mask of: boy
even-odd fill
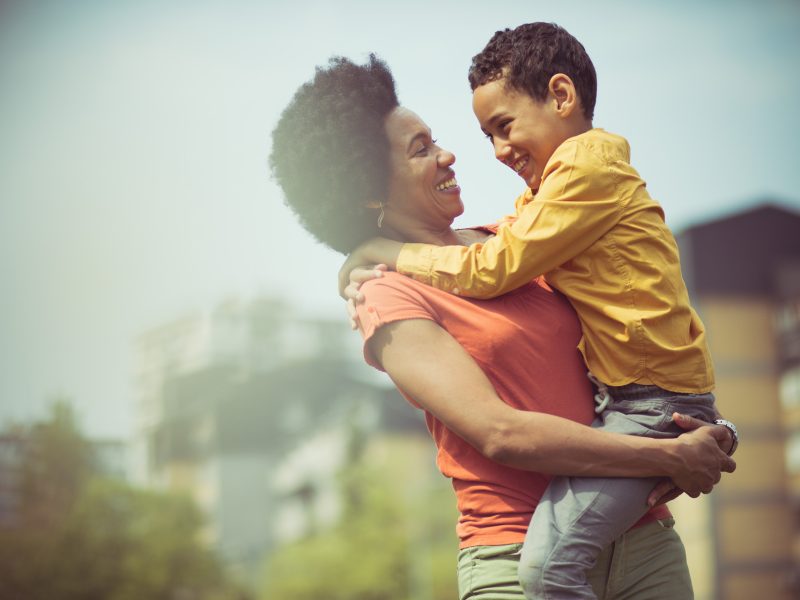
[[[381,263],[428,284],[466,297],[489,298],[508,292],[542,274],[571,301],[581,321],[584,335],[579,346],[597,389],[598,419],[594,424],[616,432],[659,437],[676,437],[681,431],[670,418],[675,411],[727,426],[732,433],[731,455],[737,443],[735,426],[718,418],[712,393],[714,378],[702,323],[690,305],[680,270],[676,242],[664,222],[661,207],[649,197],[643,181],[629,163],[629,146],[623,138],[592,127],[596,90],[596,72],[581,43],[555,24],[533,23],[496,33],[481,53],[475,56],[469,74],[475,113],[498,158],[521,176],[529,188],[516,200],[516,216],[500,226],[495,239],[468,247],[441,247],[376,239],[356,250],[341,271],[347,275],[353,265]],[[647,509],[646,500],[656,481],[643,479],[554,478],[533,516],[520,559],[520,579],[527,598],[596,598],[584,576],[602,549],[633,525]]]

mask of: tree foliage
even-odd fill
[[[413,492],[402,490],[386,465],[377,466],[356,462],[341,473],[341,483],[346,501],[340,522],[305,539],[283,546],[269,557],[260,597],[269,600],[447,600],[456,597],[456,552],[454,498],[448,485],[436,485]]]
[[[188,499],[136,489],[125,482],[104,477],[95,465],[91,444],[81,435],[68,403],[56,403],[48,420],[26,428],[10,428],[4,435],[5,442],[15,444],[19,451],[17,463],[3,477],[17,488],[16,510],[0,527],[0,598],[12,600],[142,600],[226,600],[242,597],[226,579],[223,569],[214,555],[198,542],[203,522],[199,512]]]

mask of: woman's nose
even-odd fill
[[[441,149],[437,156],[438,166],[444,168],[448,167],[455,163],[456,159],[453,153],[443,149]]]

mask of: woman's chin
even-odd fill
[[[464,204],[459,194],[450,199],[450,201],[446,207],[447,213],[450,217],[451,221],[455,219],[463,214],[465,209]]]

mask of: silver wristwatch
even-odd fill
[[[731,433],[733,439],[733,443],[730,449],[727,454],[730,456],[733,455],[737,448],[739,443],[739,438],[737,429],[735,425],[731,422],[727,420],[723,419],[718,419],[713,422],[717,425],[721,425],[727,428]]]

